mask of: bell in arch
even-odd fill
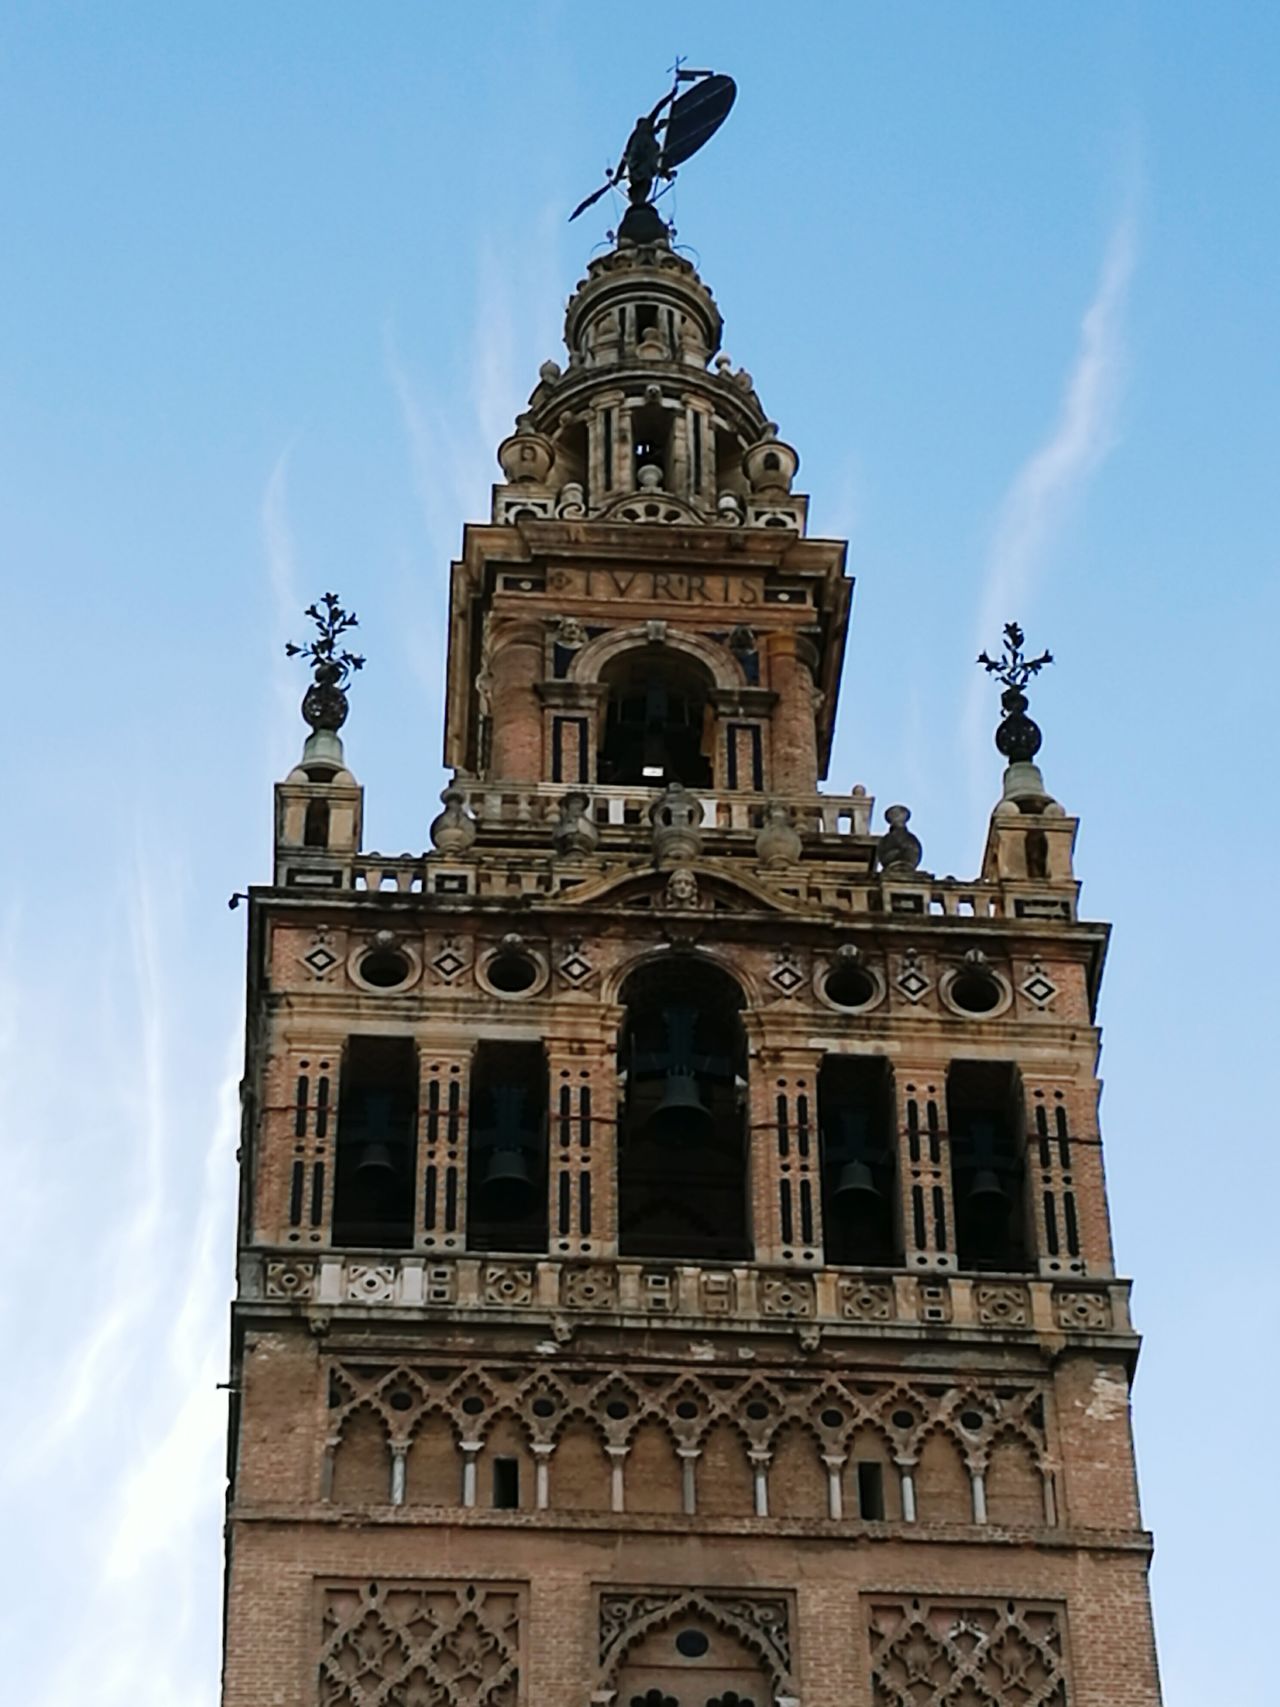
[[[871,1168],[865,1160],[858,1158],[844,1162],[840,1167],[832,1192],[832,1201],[839,1208],[853,1211],[877,1206],[881,1203],[883,1195],[875,1185]]]
[[[395,1141],[396,1127],[392,1096],[384,1092],[368,1092],[355,1123],[356,1129],[349,1140],[355,1153],[352,1162],[352,1175],[365,1188],[378,1188],[398,1181],[400,1172],[398,1156],[399,1146]]]
[[[696,1143],[705,1139],[711,1131],[711,1115],[700,1094],[696,1077],[691,1071],[675,1070],[667,1073],[663,1082],[661,1099],[645,1120],[642,1128],[645,1134],[668,1144]]]
[[[487,1133],[481,1134],[477,1147],[483,1160],[478,1185],[478,1196],[484,1214],[498,1220],[518,1220],[533,1208],[537,1192],[537,1184],[530,1161],[531,1136],[522,1125],[523,1089],[517,1086],[500,1085],[493,1088],[494,1123]]]
[[[972,1121],[970,1132],[974,1161],[974,1172],[966,1196],[966,1206],[976,1213],[993,1217],[1004,1212],[1009,1207],[1009,1195],[1001,1181],[996,1165],[997,1133],[994,1123],[984,1119]]]

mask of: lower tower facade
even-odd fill
[[[1074,825],[1040,779],[1017,631],[1003,669],[1007,773],[975,879],[930,876],[905,808],[823,792],[852,589],[841,542],[808,538],[795,454],[764,415],[750,377],[719,356],[720,314],[694,269],[660,241],[601,256],[568,304],[566,367],[549,361],[501,458],[490,523],[468,528],[452,580],[446,759],[454,771],[424,855],[385,857],[362,849],[363,794],[343,755],[345,617],[333,599],[317,609],[306,749],[277,794],[274,880],[250,894],[248,1029],[228,1508],[224,1707],[857,1707],[1157,1707],[1159,1697],[1128,1413],[1137,1341],[1112,1257],[1098,1127],[1096,999],[1108,932],[1078,916]]]

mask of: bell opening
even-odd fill
[[[746,1044],[740,1017],[743,995],[734,981],[710,962],[677,953],[649,963],[630,976],[621,993],[626,1012],[620,1043],[620,1066],[627,1076],[619,1132],[619,1237],[622,1254],[733,1261],[748,1255],[745,1098]]]

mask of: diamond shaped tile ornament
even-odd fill
[[[770,982],[786,997],[791,997],[804,981],[803,975],[790,951],[782,949],[779,953],[774,967],[770,974]]]
[[[1046,1008],[1052,1001],[1058,992],[1058,987],[1045,972],[1038,961],[1033,961],[1028,974],[1021,986],[1022,992],[1039,1008]]]
[[[445,939],[441,949],[431,961],[432,967],[444,983],[450,983],[465,969],[467,962],[460,952],[456,939]]]
[[[569,945],[569,951],[559,965],[558,969],[562,977],[573,987],[579,987],[593,974],[593,968],[590,962],[581,951],[581,943],[574,942]]]
[[[899,991],[913,1004],[919,1003],[931,987],[932,981],[921,965],[918,951],[909,948],[904,953],[895,983]]]
[[[306,954],[302,956],[302,961],[316,978],[324,978],[338,963],[339,957],[329,945],[328,933],[322,930],[317,932],[314,941]]]

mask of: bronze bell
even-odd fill
[[[670,1145],[700,1142],[709,1136],[711,1129],[711,1115],[700,1094],[697,1079],[692,1072],[677,1070],[667,1074],[664,1079],[661,1100],[644,1121],[643,1130],[646,1135]]]
[[[399,1172],[391,1145],[385,1139],[372,1138],[360,1141],[358,1145],[358,1155],[353,1164],[353,1176],[366,1186],[378,1186],[398,1178]]]
[[[488,1154],[478,1189],[484,1213],[500,1220],[519,1219],[533,1206],[534,1184],[527,1156],[523,1149],[507,1148],[494,1148]]]
[[[875,1185],[871,1169],[864,1160],[855,1159],[846,1162],[841,1166],[832,1194],[832,1202],[842,1209],[870,1208],[882,1201],[882,1194]]]
[[[976,1211],[994,1214],[1007,1208],[1008,1196],[994,1170],[988,1167],[977,1169],[966,1196],[966,1206]]]

